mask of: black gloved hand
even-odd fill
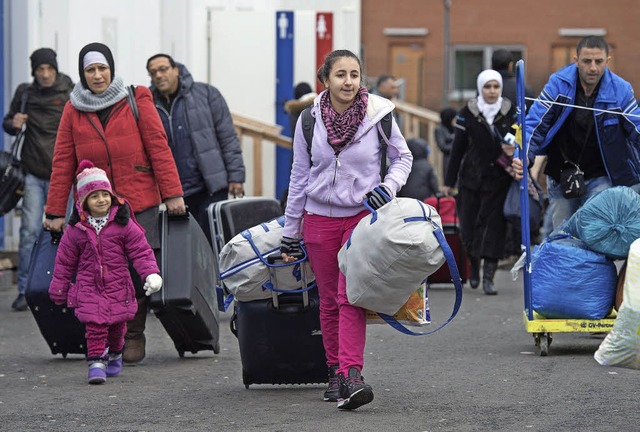
[[[299,259],[304,256],[300,243],[299,239],[295,239],[283,236],[281,241],[281,245],[280,249],[281,253],[284,253],[294,258]]]
[[[371,191],[367,193],[365,197],[368,198],[368,202],[370,206],[375,210],[377,210],[383,206],[391,201],[392,197],[391,193],[383,186],[379,185]]]

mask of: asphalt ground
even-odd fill
[[[276,386],[255,384],[246,390],[242,382],[240,358],[237,341],[228,328],[229,314],[221,316],[221,353],[207,351],[181,358],[155,315],[148,318],[146,359],[139,365],[125,367],[121,375],[100,386],[86,385],[87,366],[81,355],[52,356],[30,312],[11,312],[10,305],[16,294],[15,287],[0,287],[0,431],[390,431],[574,431],[637,430],[639,418],[640,370],[602,367],[592,357],[604,337],[585,333],[556,333],[547,358],[537,354],[532,336],[523,325],[523,292],[521,280],[513,283],[507,271],[499,270],[496,277],[498,296],[489,296],[465,286],[462,307],[457,317],[439,332],[425,337],[404,336],[386,325],[369,325],[363,374],[376,393],[373,402],[352,412],[338,411],[334,403],[322,402],[323,385]],[[452,285],[437,285],[429,290],[433,326],[449,317],[454,299]]]

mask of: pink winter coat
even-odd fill
[[[135,269],[144,281],[148,275],[159,271],[153,252],[145,238],[143,229],[130,216],[130,211],[127,205],[120,206],[116,204],[112,208],[107,222],[98,235],[95,230],[84,218],[66,228],[58,248],[52,281],[49,290],[50,299],[59,304],[66,304],[71,308],[75,308],[75,314],[81,322],[108,325],[128,321],[133,318],[137,310],[135,291],[128,267],[128,258],[132,261]],[[76,282],[71,282],[76,274]]]

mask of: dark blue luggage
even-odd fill
[[[192,215],[169,217],[165,210],[161,214],[161,259],[160,265],[163,281],[163,287],[159,292],[152,294],[150,301],[152,309],[171,338],[181,358],[185,352],[197,353],[202,350],[213,350],[216,355],[220,351],[219,338],[218,309],[216,301],[215,257],[206,236]]]
[[[50,300],[48,291],[52,278],[56,255],[61,234],[51,233],[47,231],[41,231],[32,252],[25,295],[28,304],[32,312],[40,331],[51,349],[52,354],[61,354],[65,357],[69,354],[86,354],[85,327],[75,316],[72,309],[62,306],[56,305]]]
[[[242,378],[246,389],[252,384],[293,384],[326,383],[328,379],[326,359],[320,327],[319,314],[319,300],[316,287],[308,293],[308,301],[305,305],[302,294],[282,294],[277,297],[277,304],[271,299],[246,302],[237,302],[232,323],[232,330],[238,339],[242,366]]]

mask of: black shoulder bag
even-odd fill
[[[561,145],[559,145],[560,152],[564,160],[560,175],[560,186],[564,198],[569,199],[581,197],[586,193],[586,187],[584,175],[584,172],[580,169],[579,164],[584,153],[589,136],[593,127],[593,123],[588,128],[585,140],[582,147],[578,161],[574,162],[569,160],[563,150]]]
[[[22,149],[24,143],[26,127],[25,123],[12,144],[11,151],[4,151],[0,152],[0,217],[14,209],[24,194],[25,171],[20,161]],[[29,87],[26,87],[22,94],[20,112],[25,114]]]

